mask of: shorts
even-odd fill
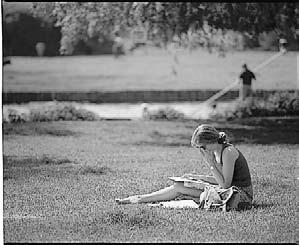
[[[240,89],[239,94],[239,98],[243,100],[246,98],[251,96],[252,94],[252,92],[251,85],[243,84]]]
[[[253,198],[253,189],[251,184],[250,186],[246,187],[238,187],[238,188],[240,192],[240,202],[243,202],[252,204]]]

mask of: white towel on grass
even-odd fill
[[[148,204],[149,206],[156,207],[173,208],[199,208],[199,206],[195,201],[191,200],[172,200],[174,201],[169,201],[161,202],[153,204]]]

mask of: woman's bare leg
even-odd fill
[[[144,203],[161,201],[165,201],[172,200],[181,195],[185,195],[197,198],[199,198],[202,192],[203,191],[198,189],[186,187],[181,183],[175,183],[175,184],[160,190],[153,192],[153,193],[141,195],[131,196],[127,198],[123,199],[116,199],[116,200],[119,204],[138,203]]]

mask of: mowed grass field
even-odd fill
[[[298,242],[297,223],[297,212],[296,191],[299,131],[296,123],[286,125],[275,122],[270,126],[252,126],[237,124],[212,124],[220,130],[225,130],[248,160],[254,187],[254,209],[245,211],[221,213],[194,209],[179,210],[150,207],[145,204],[133,205],[117,205],[113,199],[130,195],[151,192],[171,184],[167,177],[193,172],[208,174],[208,170],[197,152],[190,147],[190,138],[198,123],[194,121],[171,122],[147,121],[99,121],[95,122],[64,122],[3,124],[4,186],[4,236],[5,242],[99,241],[104,242],[271,242]]]
[[[171,54],[161,50],[149,49],[147,51],[139,50],[133,54],[116,59],[112,56],[81,56],[59,57],[11,57],[12,64],[4,66],[3,73],[3,91],[26,92],[59,91],[116,91],[149,90],[191,90],[212,89],[219,90],[232,83],[240,73],[242,64],[246,62],[251,70],[275,54],[277,52],[248,51],[242,52],[228,52],[225,58],[219,57],[216,53],[210,54],[206,51],[195,51],[191,53],[178,51],[177,77],[172,72],[173,59]],[[281,90],[298,88],[296,64],[298,52],[289,52],[256,73],[257,81],[253,83],[253,88],[267,90],[277,89]]]

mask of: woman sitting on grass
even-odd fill
[[[233,145],[227,142],[225,133],[217,131],[213,126],[204,124],[198,127],[194,132],[191,141],[192,146],[197,149],[208,165],[213,176],[209,176],[190,174],[183,175],[185,177],[189,177],[201,180],[205,182],[215,184],[224,189],[234,186],[238,187],[240,195],[240,202],[250,206],[252,205],[253,196],[253,192],[250,173],[246,159],[240,151]],[[148,203],[152,202],[173,200],[181,196],[188,197],[195,200],[199,200],[200,196],[204,189],[201,189],[184,186],[184,182],[175,182],[173,185],[149,194],[137,195],[132,196],[122,199],[116,199],[116,202],[120,204],[141,203]]]

